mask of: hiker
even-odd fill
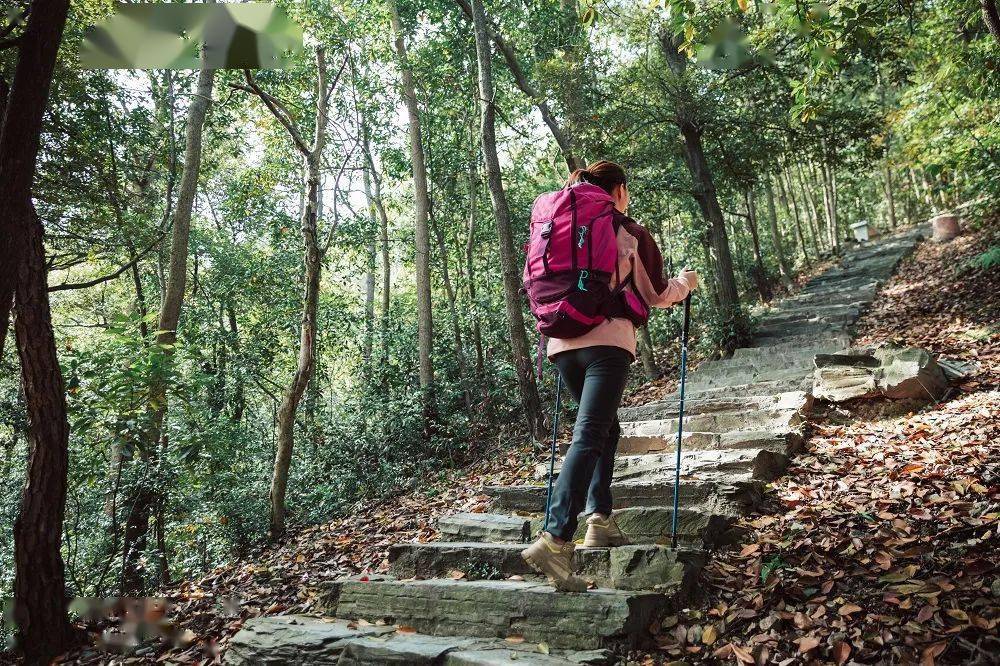
[[[588,582],[573,575],[574,536],[581,511],[588,515],[584,547],[612,547],[628,543],[612,515],[611,483],[620,430],[617,416],[629,367],[635,361],[636,327],[645,324],[651,307],[663,308],[682,301],[699,284],[696,272],[684,268],[676,278],[664,278],[662,254],[648,231],[626,215],[630,200],[625,171],[618,164],[603,160],[573,172],[562,190],[540,196],[533,207],[531,236],[525,270],[525,287],[541,333],[549,337],[546,351],[579,407],[571,444],[553,489],[546,527],[535,542],[521,553],[526,562],[561,591],[586,591]]]

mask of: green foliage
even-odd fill
[[[988,270],[1000,265],[1000,246],[991,246],[988,250],[973,259],[972,262],[973,266],[986,270]]]

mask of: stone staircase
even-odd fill
[[[423,664],[486,665],[515,663],[544,665],[616,663],[621,650],[648,640],[650,624],[665,613],[697,601],[698,576],[710,549],[739,542],[738,518],[760,507],[767,482],[783,474],[791,457],[801,448],[810,407],[814,355],[844,351],[850,344],[850,327],[897,265],[920,242],[919,230],[910,230],[847,252],[840,265],[809,281],[799,293],[781,301],[760,320],[752,344],[725,360],[703,363],[688,378],[684,424],[677,551],[669,548],[678,414],[676,397],[619,410],[622,432],[613,488],[617,521],[634,545],[610,549],[576,549],[578,570],[597,586],[584,594],[557,593],[526,566],[518,553],[540,529],[545,506],[547,465],[538,466],[535,484],[487,487],[494,513],[458,514],[440,520],[438,542],[397,544],[390,549],[390,576],[356,576],[331,583],[321,591],[322,608],[330,620],[300,616],[260,618],[248,622],[232,640],[225,660],[231,664]]]

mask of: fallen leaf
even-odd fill
[[[803,637],[796,640],[799,646],[799,653],[804,654],[814,649],[820,645],[820,639],[813,637]]]
[[[852,614],[859,612],[863,610],[861,607],[854,604],[847,603],[841,606],[838,611],[838,615],[843,616],[849,616]]]

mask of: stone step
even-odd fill
[[[731,373],[711,374],[704,377],[692,377],[689,386],[693,390],[697,391],[709,388],[730,387],[737,387],[755,383],[787,380],[794,381],[810,376],[813,369],[809,367],[792,367],[775,370],[749,371],[737,370]]]
[[[755,342],[763,340],[816,335],[845,331],[848,325],[820,322],[793,322],[788,323],[769,325],[760,325],[755,328],[753,338]]]
[[[320,589],[320,603],[326,614],[340,618],[404,625],[423,633],[439,636],[461,636],[483,638],[503,638],[516,636],[532,643],[543,643],[556,648],[591,649],[634,644],[647,638],[652,620],[672,608],[671,596],[650,592],[637,592],[600,588],[581,593],[562,593],[547,585],[535,582],[478,580],[470,581],[446,579],[406,580],[367,576],[349,578],[324,584]]]
[[[746,430],[775,430],[783,432],[801,425],[804,421],[803,410],[791,407],[740,411],[736,410],[712,413],[690,414],[685,410],[683,425],[685,433],[723,433]],[[663,437],[676,436],[679,423],[678,417],[640,421],[631,421],[621,424],[621,437],[646,437],[650,436]],[[700,386],[692,381],[691,390],[697,390]],[[707,380],[700,385],[707,386],[711,380]],[[712,445],[699,448],[714,448]],[[632,453],[637,451],[622,451]]]
[[[650,544],[622,546],[613,548],[576,548],[574,558],[577,574],[600,587],[629,590],[654,590],[680,596],[680,600],[685,601],[691,598],[700,571],[705,561],[704,551],[688,549],[673,550],[665,546]],[[487,544],[475,542],[435,542],[427,543],[396,544],[390,547],[388,557],[391,574],[398,578],[451,578],[456,571],[464,574],[467,580],[491,579],[496,580],[519,576],[529,579],[539,578],[520,555],[526,544]]]
[[[749,473],[705,472],[680,478],[680,502],[683,506],[712,503],[719,510],[735,515],[749,511],[758,506],[763,499],[764,483],[751,477]],[[674,480],[672,472],[661,476],[615,481],[611,485],[614,509],[647,506],[664,506],[672,503],[674,490]],[[483,492],[493,498],[492,510],[500,512],[520,511],[529,512],[545,512],[547,485],[527,485],[485,486]]]
[[[786,442],[778,437],[766,437],[767,433],[761,433],[760,441],[768,446],[757,448],[706,450],[682,450],[681,463],[681,474],[687,475],[713,471],[722,472],[749,473],[752,478],[768,481],[776,479],[786,470],[789,459]],[[615,458],[614,475],[615,480],[637,479],[646,476],[672,473],[676,465],[676,453],[646,453],[635,455],[620,455]],[[539,463],[535,469],[535,478],[543,482],[548,478],[549,463]],[[554,478],[560,475],[563,459],[558,459],[554,466]]]
[[[836,326],[844,326],[853,323],[859,316],[861,308],[851,307],[850,311],[834,313],[811,313],[806,311],[802,312],[770,313],[763,317],[759,322],[759,327],[764,328],[788,325],[811,324],[824,324]]]
[[[755,377],[762,374],[797,370],[804,374],[811,372],[814,368],[814,355],[804,355],[796,357],[781,355],[773,355],[762,359],[714,361],[699,366],[697,370],[689,375],[689,381],[693,385],[709,379],[724,379],[730,377],[750,376]]]
[[[803,336],[782,340],[774,340],[764,341],[752,347],[742,348],[752,351],[746,353],[756,353],[772,355],[794,352],[806,349],[812,350],[818,347],[836,347],[840,349],[845,349],[849,347],[851,342],[851,336],[845,331],[832,331],[823,335],[815,335]],[[737,349],[734,356],[741,351]],[[760,350],[758,352],[752,350]]]
[[[791,427],[784,430],[773,429],[745,430],[731,431],[727,433],[709,433],[685,431],[682,440],[682,455],[700,456],[711,453],[730,453],[739,454],[741,450],[759,451],[763,450],[790,455],[800,450],[803,442],[802,428],[798,427]],[[659,434],[650,427],[644,433],[630,434],[621,437],[617,451],[620,456],[636,456],[671,455],[676,449],[676,433]]]
[[[772,370],[790,367],[812,367],[815,354],[807,351],[791,352],[784,354],[769,354],[750,357],[743,356],[726,359],[703,362],[691,373],[690,377],[720,374],[733,371],[739,369],[744,371],[765,369]]]
[[[566,666],[584,664],[612,664],[616,659],[610,650],[575,651],[571,650],[548,650],[544,652],[534,643],[514,643],[506,640],[473,638],[458,636],[437,636],[397,630],[395,626],[364,625],[353,621],[297,615],[250,618],[229,642],[223,663],[229,666],[349,664],[379,666],[386,664],[465,666],[490,666],[513,663],[530,666]]]
[[[711,548],[734,544],[741,534],[734,526],[738,515],[728,507],[723,510],[710,503],[706,505],[681,505],[678,511],[678,538],[682,545],[698,548],[706,547]],[[632,544],[666,544],[670,542],[672,506],[622,508],[615,511],[616,522]],[[530,522],[530,532],[533,538],[542,530],[544,522],[543,506],[539,512],[528,513],[524,516],[517,516]],[[582,514],[578,518],[578,527],[574,537],[575,541],[582,542],[586,531],[586,515]],[[510,517],[504,514],[483,514],[501,519]],[[450,542],[461,542],[472,539],[455,538]]]
[[[792,409],[806,411],[811,407],[812,398],[806,392],[792,391],[768,395],[754,396],[727,396],[699,398],[686,395],[685,404],[685,416],[737,411],[751,411],[773,409]],[[620,423],[673,418],[678,415],[679,401],[675,393],[671,398],[635,406],[619,408],[618,415]]]
[[[481,513],[460,513],[440,518],[436,523],[442,541],[477,541],[491,543],[526,543],[533,537],[530,518],[515,516]]]
[[[802,307],[815,304],[827,305],[862,304],[870,302],[874,297],[878,286],[873,282],[865,286],[846,289],[842,288],[826,287],[822,290],[816,289],[800,292],[795,295],[787,297],[780,302],[784,306],[798,305]]]
[[[820,342],[803,347],[798,346],[784,347],[780,345],[760,347],[743,347],[735,350],[731,359],[736,362],[766,360],[781,358],[785,355],[800,355],[805,358],[814,358],[816,354],[828,354],[841,352],[849,348],[849,340],[846,334],[842,338],[824,342]]]
[[[747,384],[732,386],[697,387],[693,388],[689,387],[686,393],[686,399],[709,399],[730,398],[734,396],[761,396],[774,395],[778,393],[795,391],[812,392],[812,376],[808,377],[765,381],[758,380]]]

